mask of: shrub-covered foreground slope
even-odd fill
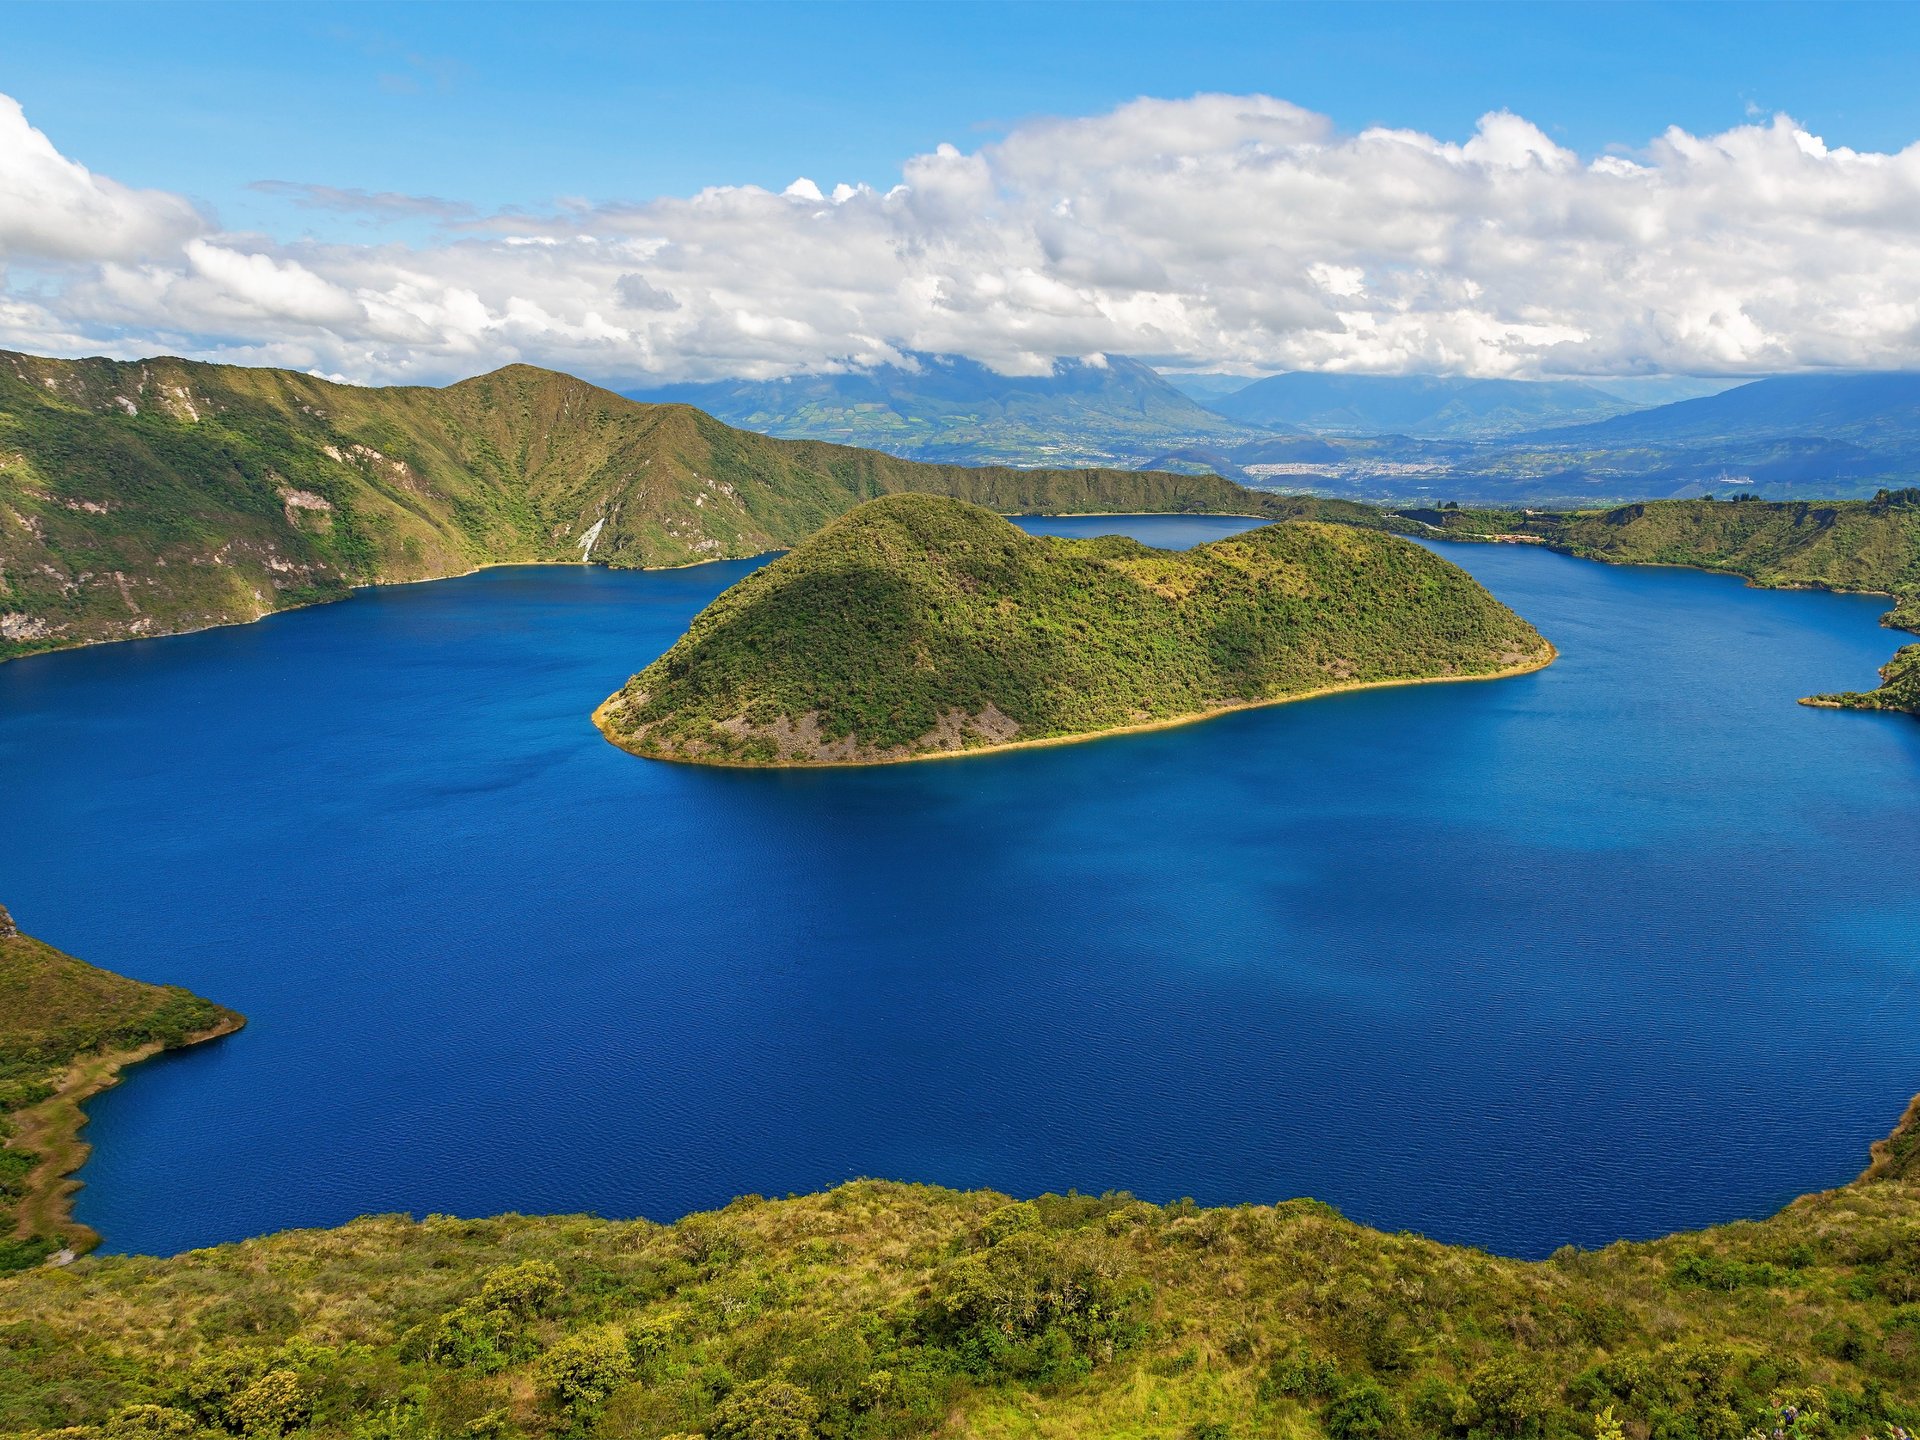
[[[1462,571],[1424,549],[1393,536],[1309,522],[1285,522],[1180,552],[1156,550],[1118,536],[1081,540],[1029,536],[990,511],[949,499],[899,495],[863,505],[713,601],[682,640],[605,704],[597,717],[611,739],[643,756],[735,763],[866,763],[1086,735],[1364,684],[1496,676],[1548,663],[1552,647]]]
[[[600,1437],[708,1436],[710,1440],[834,1440],[889,1436],[1394,1440],[1434,1437],[1738,1440],[1748,1435],[1887,1439],[1892,1425],[1920,1425],[1920,1198],[1912,1118],[1858,1183],[1797,1201],[1774,1218],[1528,1263],[1366,1229],[1311,1201],[1221,1209],[1070,1196],[1016,1203],[1001,1195],[864,1181],[789,1200],[750,1199],[667,1226],[579,1217],[367,1218],[335,1230],[291,1232],[166,1259],[93,1257],[0,1280],[0,1433],[61,1431],[65,1436]]]
[[[685,405],[643,405],[557,373],[517,365],[444,388],[358,388],[292,372],[177,361],[53,360],[0,351],[0,658],[66,645],[190,630],[344,595],[352,585],[457,575],[485,563],[582,561],[641,567],[752,555],[789,546],[861,501],[900,490],[950,494],[1005,510],[1242,511],[1283,515],[1305,508],[1364,518],[1363,506],[1262,497],[1216,477],[1110,471],[1028,471],[927,465],[822,442],[777,440],[733,429]]]
[[[80,1100],[113,1082],[120,1067],[155,1051],[195,1042],[238,1027],[240,1017],[179,988],[146,984],[98,969],[19,932],[5,909],[0,907],[0,1134],[7,1141],[0,1153],[0,1272],[35,1263],[64,1246],[84,1246],[94,1237],[66,1215],[67,1177],[85,1155],[77,1139]]]

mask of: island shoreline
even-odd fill
[[[610,745],[638,758],[682,765],[741,770],[846,770],[974,758],[1049,747],[1087,743],[1111,738],[1186,727],[1233,714],[1351,693],[1432,684],[1470,683],[1508,679],[1545,670],[1560,657],[1558,649],[1548,641],[1546,655],[1503,670],[1475,675],[1419,676],[1325,687],[1267,699],[1242,702],[1161,720],[1088,732],[870,760],[802,761],[748,761],[660,755],[633,748],[610,732],[603,718],[624,692],[618,690],[593,710],[591,720]]]

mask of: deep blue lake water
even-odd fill
[[[748,1192],[804,1191],[863,1174],[1031,1192],[1072,1187],[1219,1203],[1316,1195],[1361,1220],[1528,1255],[1765,1212],[1800,1192],[1850,1178],[1920,1084],[1920,723],[1796,707],[1799,694],[1866,685],[1896,644],[1872,598],[1753,591],[1723,576],[1585,564],[1531,548],[1445,548],[1561,647],[1554,668],[1513,681],[1366,692],[1085,745],[868,771],[749,773],[649,764],[601,742],[587,714],[750,563],[651,573],[541,567],[375,592],[255,625],[0,665],[0,895],[28,929],[103,966],[187,985],[252,1017],[241,1035],[145,1067],[96,1103],[79,1212],[117,1250],[165,1251],[369,1212],[591,1211],[667,1219]],[[1098,518],[1034,526],[1189,544],[1236,522]]]

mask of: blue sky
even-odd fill
[[[163,351],[371,380],[445,380],[520,359],[631,383],[865,366],[931,350],[1032,374],[1061,356],[1127,353],[1168,368],[1533,376],[1744,375],[1827,368],[1920,368],[1920,5],[1010,5],[13,5],[0,26],[0,348],[135,356]]]
[[[349,224],[246,189],[250,181],[281,180],[449,197],[488,209],[572,195],[602,201],[684,194],[715,183],[894,182],[902,160],[946,140],[967,150],[1033,115],[1091,115],[1139,95],[1178,97],[1204,91],[1271,94],[1327,115],[1347,130],[1381,123],[1463,140],[1484,111],[1511,108],[1581,153],[1644,142],[1670,125],[1710,134],[1758,112],[1788,111],[1832,144],[1893,151],[1920,136],[1913,84],[1920,53],[1920,5],[1775,5],[1051,5],[876,5],[213,5],[16,4],[8,6],[0,85],[69,156],[129,184],[174,189],[212,206],[226,225],[342,231]]]

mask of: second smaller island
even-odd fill
[[[897,494],[862,505],[721,595],[696,617],[686,636],[601,705],[594,718],[609,740],[639,756],[700,763],[767,766],[872,764],[1079,739],[1206,718],[1225,711],[1374,685],[1495,678],[1545,667],[1556,652],[1538,632],[1452,563],[1398,536],[1304,521],[1278,523],[1183,551],[1158,550],[1119,536],[1072,540],[1029,535],[993,512],[948,498]]]

